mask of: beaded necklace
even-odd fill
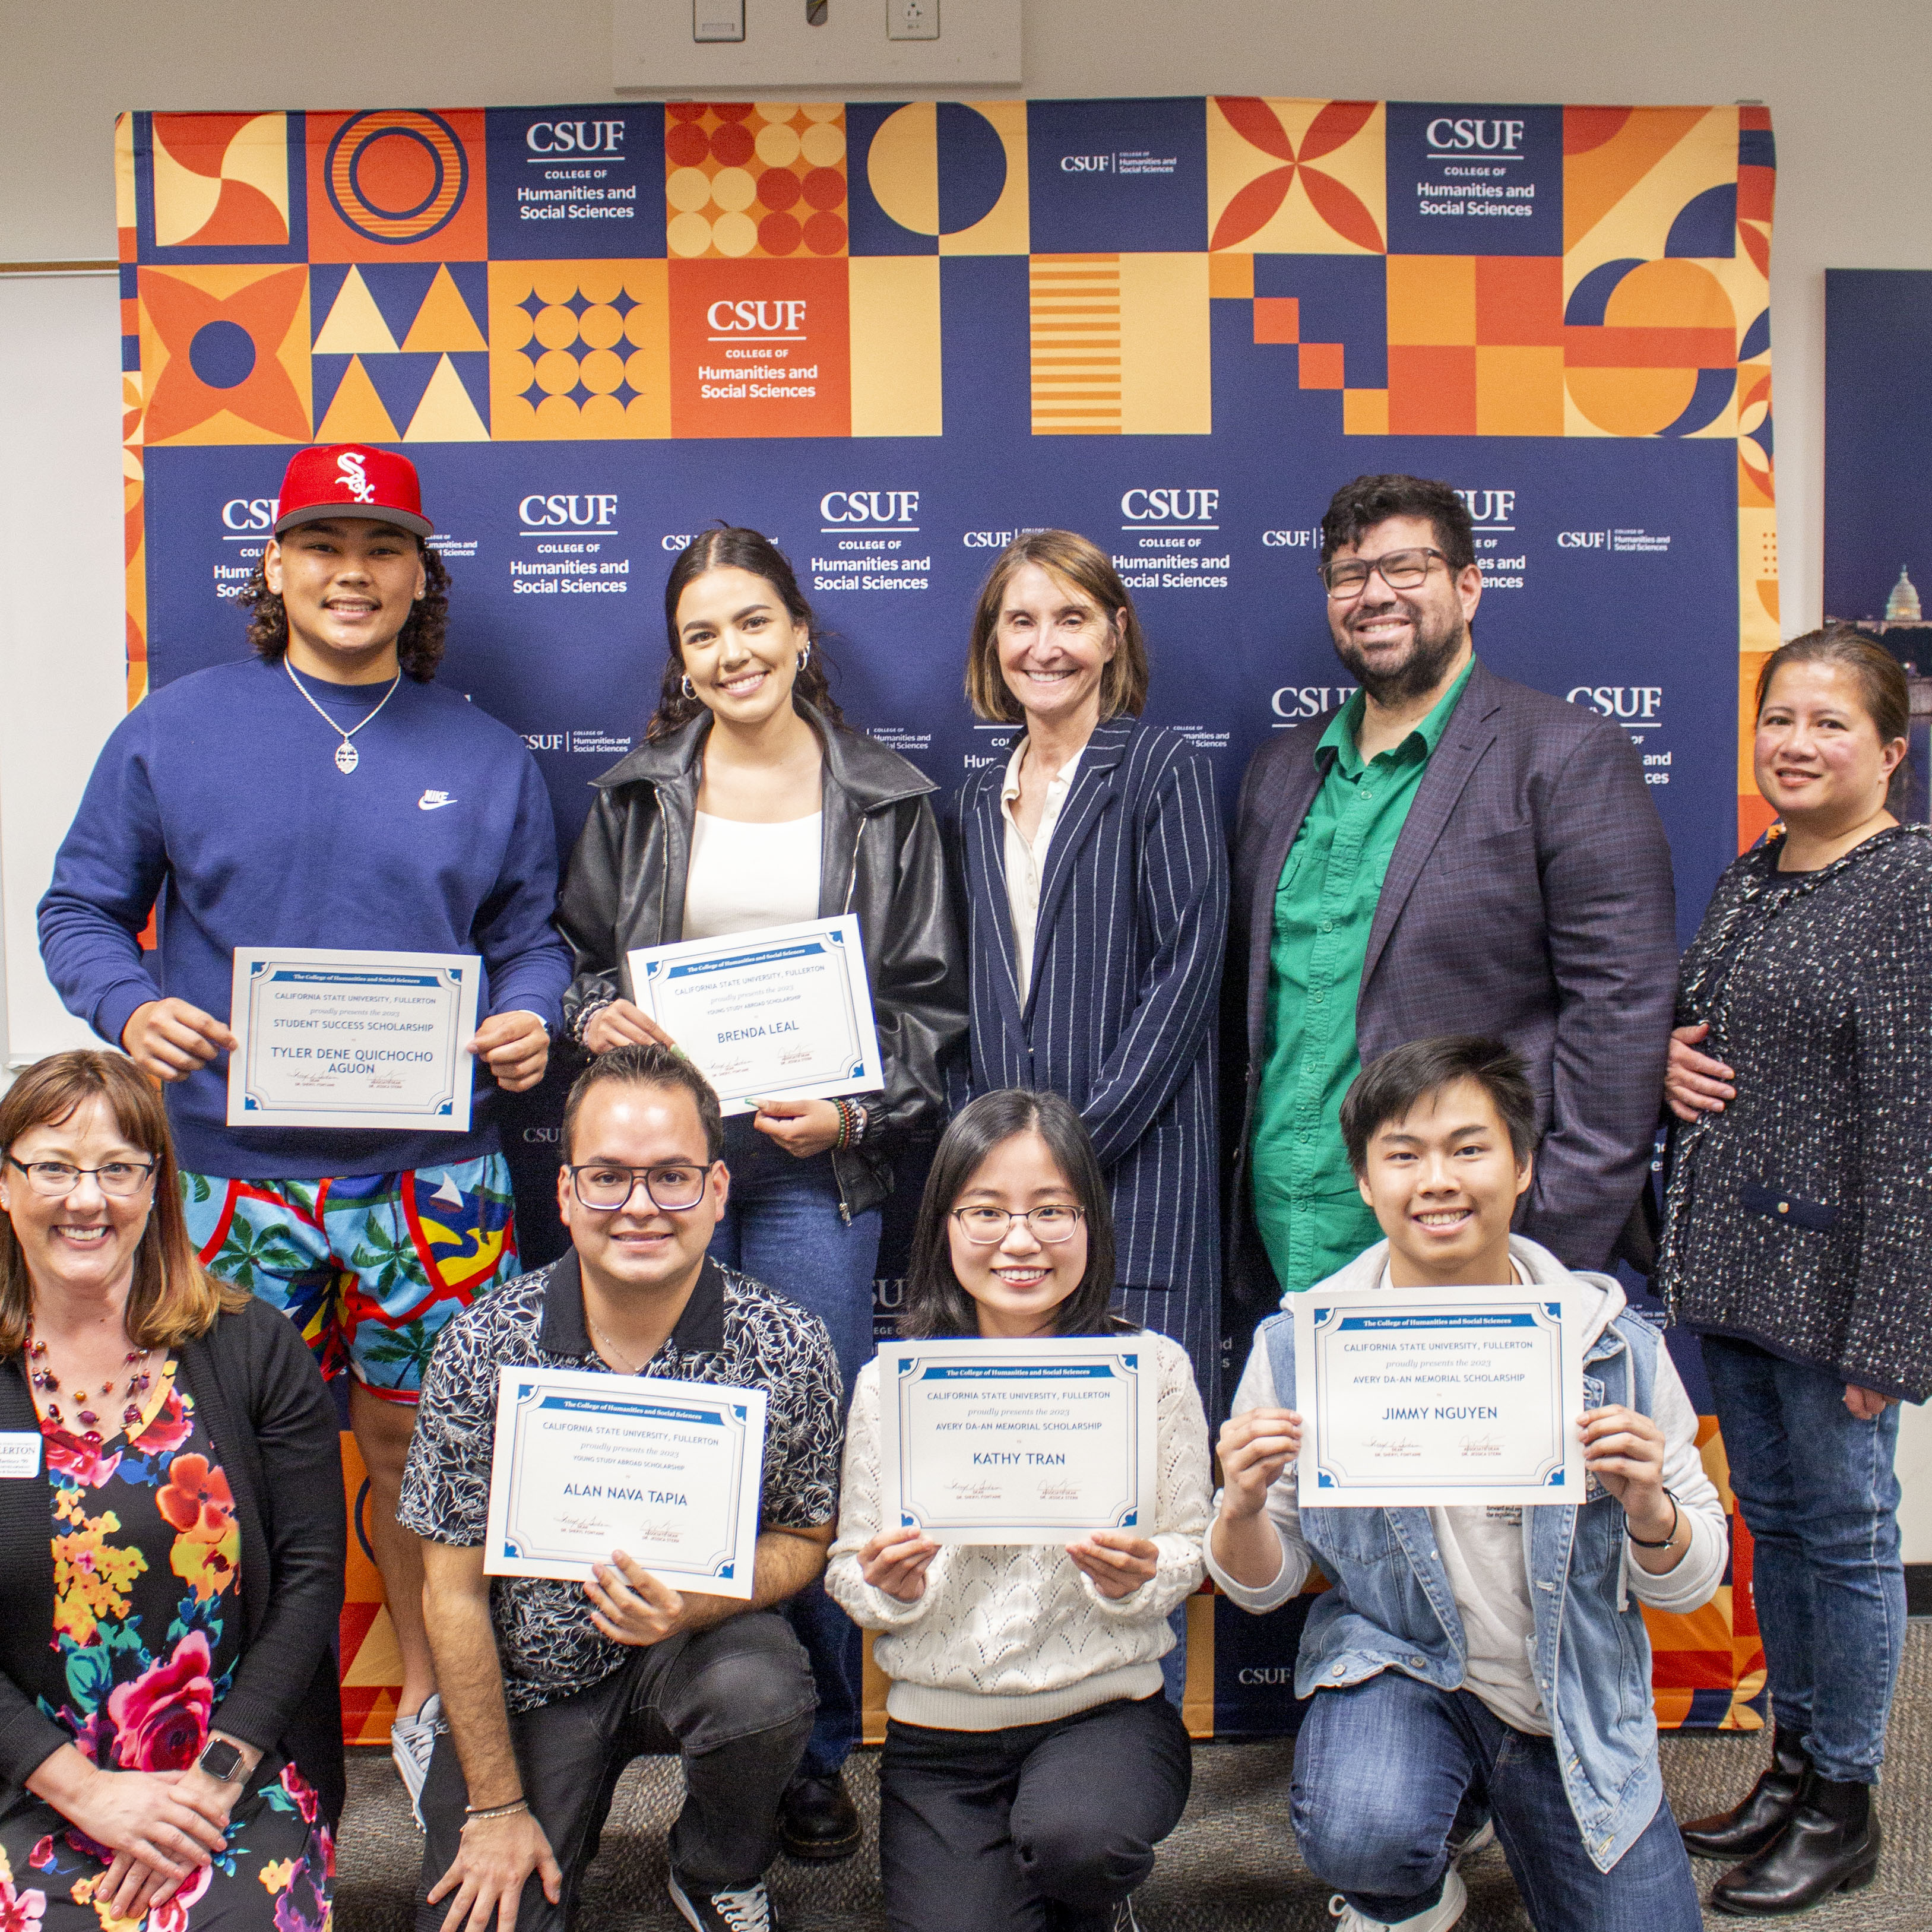
[[[46,1340],[36,1337],[30,1320],[28,1326],[26,1350],[31,1382],[44,1396],[46,1419],[64,1425],[64,1419],[56,1396],[61,1391],[61,1383],[50,1361]],[[140,1420],[140,1399],[151,1384],[152,1376],[146,1366],[153,1352],[152,1348],[128,1353],[122,1365],[130,1371],[123,1394],[122,1426],[130,1428]],[[100,1416],[89,1403],[111,1396],[115,1378],[111,1376],[100,1384],[98,1397],[91,1396],[85,1383],[76,1384],[70,1397],[77,1403],[76,1418],[86,1433],[85,1439],[97,1444],[102,1438],[99,1427]]]

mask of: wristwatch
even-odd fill
[[[198,1768],[219,1783],[236,1782],[242,1777],[245,1760],[244,1753],[234,1744],[224,1739],[211,1738],[196,1761]]]

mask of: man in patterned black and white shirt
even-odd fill
[[[777,1806],[809,1734],[815,1699],[805,1654],[774,1606],[820,1575],[834,1528],[841,1442],[842,1382],[829,1336],[818,1318],[769,1288],[711,1262],[705,1252],[728,1194],[718,1102],[700,1074],[673,1052],[646,1045],[601,1055],[576,1082],[565,1109],[558,1202],[574,1246],[562,1259],[480,1300],[446,1328],[427,1372],[398,1520],[424,1539],[425,1608],[442,1689],[443,1722],[421,1801],[427,1840],[416,1918],[419,1932],[484,1932],[514,1910],[518,1932],[558,1932],[569,1925],[619,1772],[635,1755],[680,1752],[688,1795],[670,1834],[671,1899],[700,1932],[777,1932],[761,1876],[776,1852]],[[482,1564],[499,1369],[505,1365],[614,1371],[764,1389],[769,1399],[752,1600],[680,1594],[620,1552],[586,1583],[484,1576]]]

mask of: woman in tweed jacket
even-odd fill
[[[1870,1880],[1880,1842],[1870,1806],[1900,1651],[1905,1609],[1893,1468],[1899,1402],[1932,1393],[1932,1184],[1927,1174],[1927,1124],[1932,1118],[1932,1037],[1924,1016],[1932,973],[1932,835],[1888,810],[1906,748],[1907,686],[1897,662],[1847,626],[1800,638],[1772,655],[1759,682],[1755,776],[1783,829],[1727,869],[1682,966],[1667,1092],[1676,1127],[1655,1287],[1676,1318],[1699,1331],[1738,1503],[1756,1544],[1754,1583],[1776,1720],[1772,1765],[1733,1811],[1684,1827],[1692,1851],[1732,1862],[1712,1895],[1720,1909],[1748,1913],[1791,1912]]]

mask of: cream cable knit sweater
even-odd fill
[[[838,1529],[824,1581],[829,1593],[860,1626],[882,1634],[874,1654],[892,1681],[887,1712],[902,1722],[943,1729],[982,1731],[1051,1721],[1114,1699],[1147,1697],[1163,1688],[1160,1660],[1175,1642],[1166,1617],[1198,1585],[1203,1574],[1202,1539],[1208,1518],[1208,1437],[1204,1412],[1186,1352],[1169,1338],[1149,1333],[1158,1364],[1155,1576],[1124,1599],[1105,1598],[1058,1545],[943,1546],[928,1568],[921,1598],[903,1604],[863,1581],[856,1555],[879,1530],[879,1380],[876,1361],[861,1370],[848,1424]]]

